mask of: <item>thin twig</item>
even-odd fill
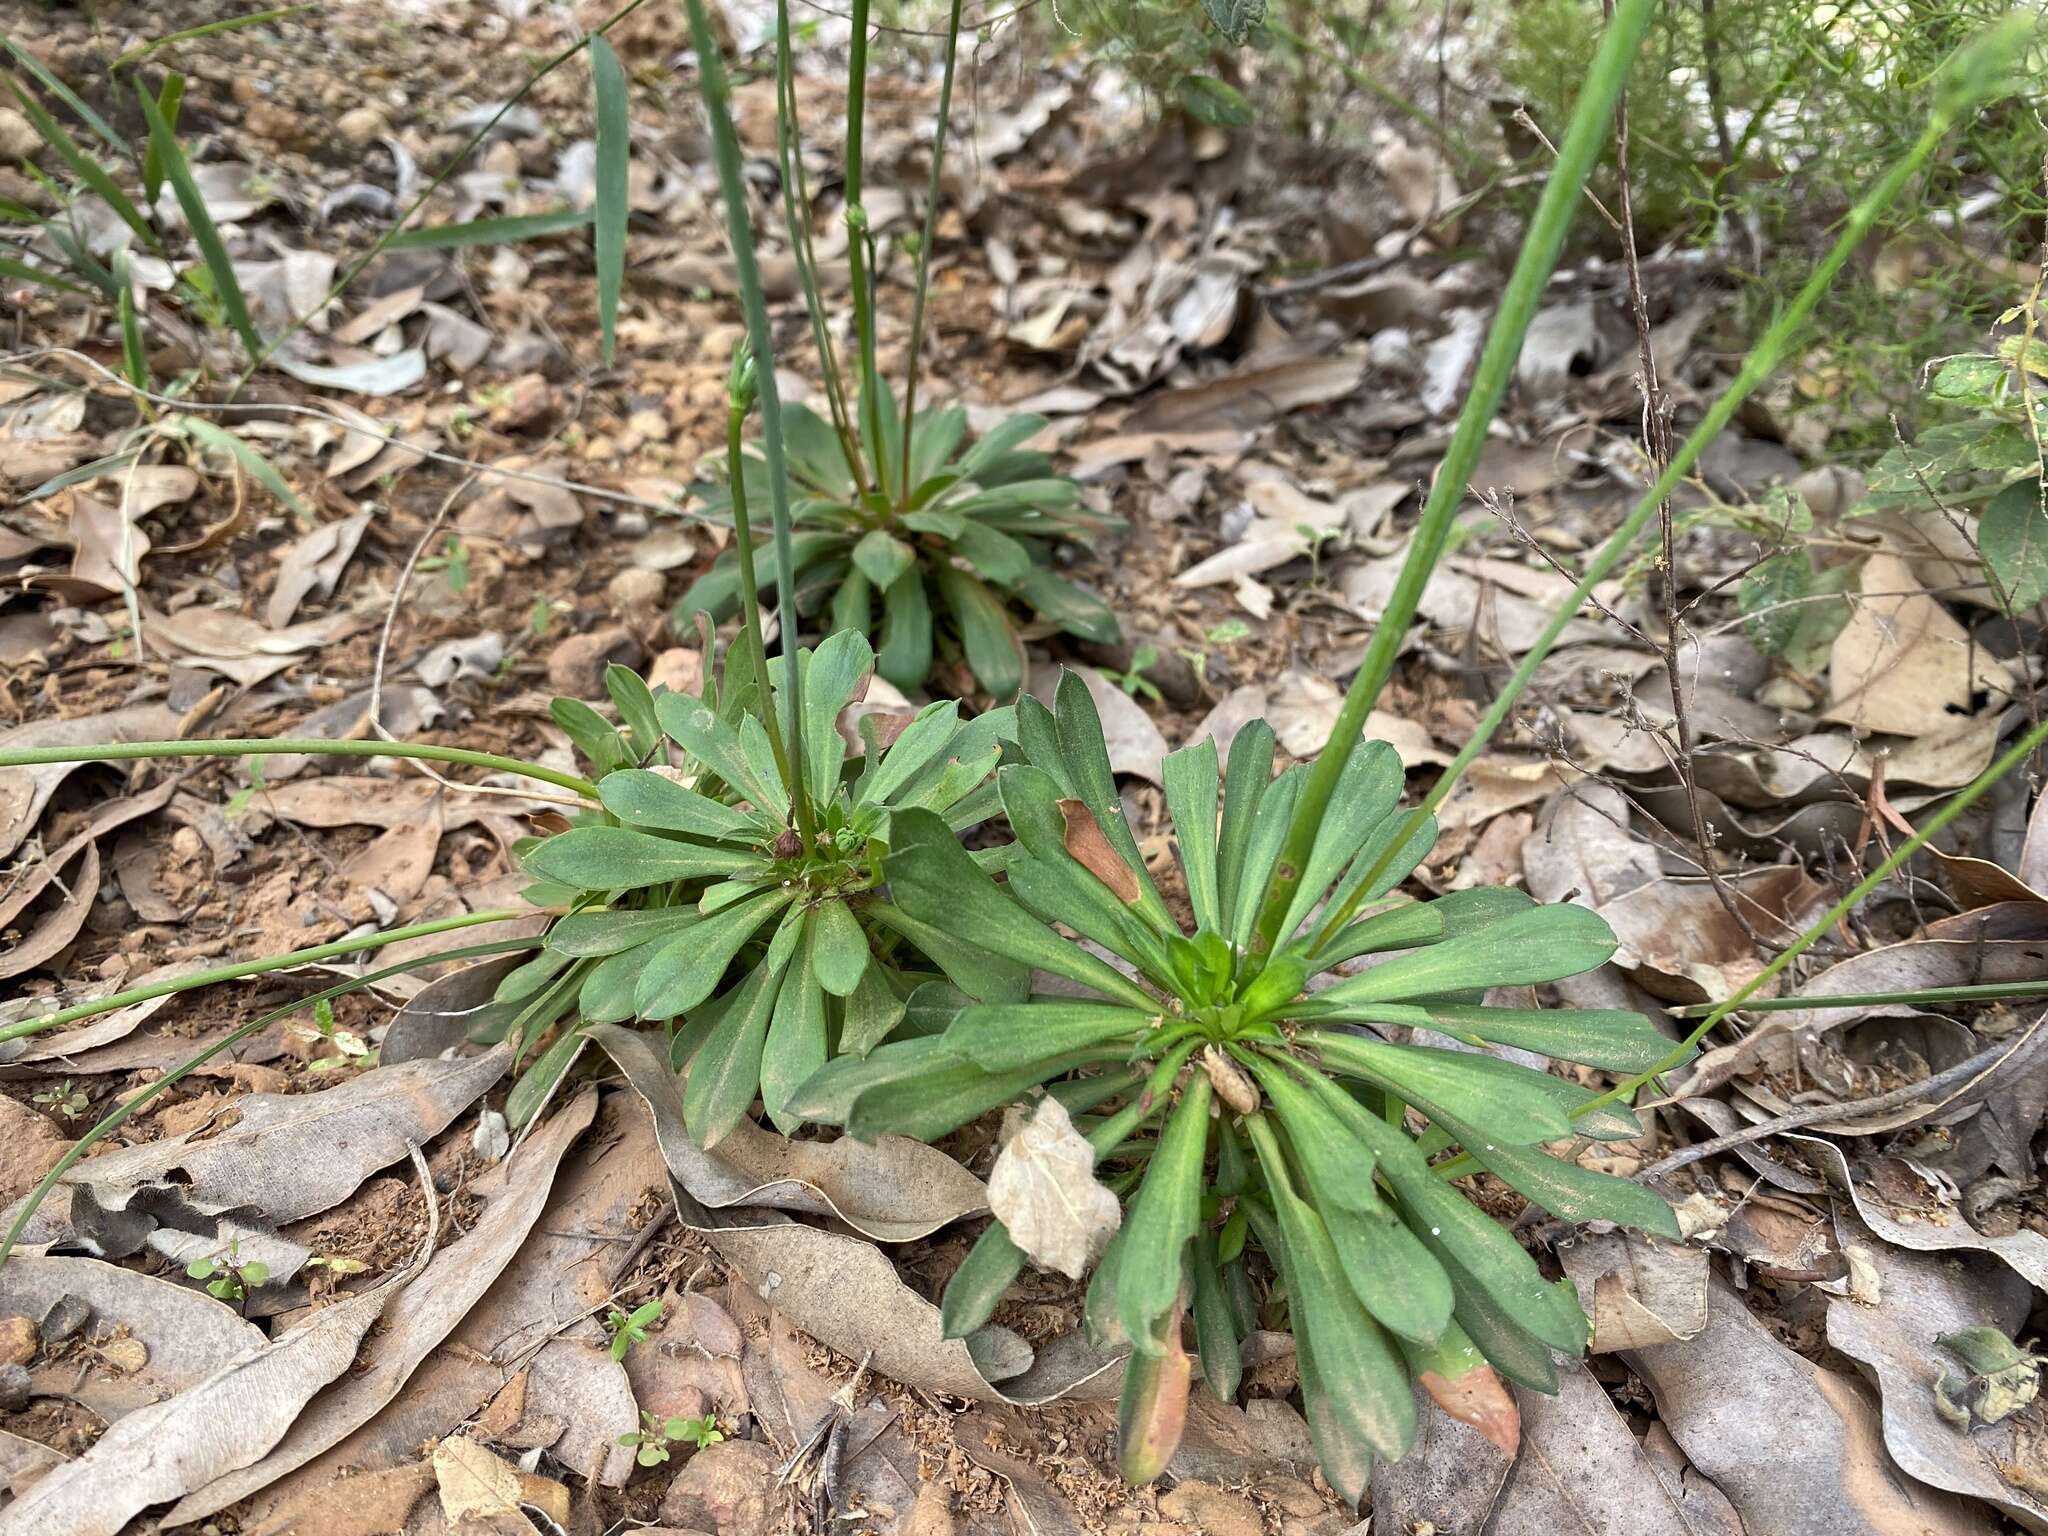
[[[1927,1105],[1915,1121],[1940,1110],[1988,1076],[2027,1044],[2048,1018],[2047,1012],[2015,1040],[1994,1045],[1942,1072],[1912,1084],[1862,1100],[1807,1105],[1754,1125],[1700,1142],[1647,1167],[1635,1176],[1638,1181],[1660,1177],[1711,1156],[1822,1120],[1855,1118],[1902,1108],[1936,1096],[1953,1087],[1956,1092]],[[1815,999],[1817,1007],[1827,1000]]]
[[[1695,767],[1696,740],[1686,703],[1686,687],[1680,660],[1680,640],[1684,631],[1678,601],[1673,510],[1668,496],[1657,505],[1662,545],[1661,591],[1666,631],[1659,650],[1670,692],[1677,751],[1671,755],[1673,769],[1683,790],[1700,855],[1699,864],[1718,900],[1753,946],[1764,943],[1719,869],[1714,844],[1700,798]],[[1625,89],[1615,106],[1615,151],[1620,211],[1617,231],[1620,236],[1631,316],[1637,338],[1643,445],[1656,480],[1661,477],[1671,458],[1670,407],[1659,380],[1634,228],[1629,160],[1629,124]],[[1612,0],[1606,7],[1611,22]]]

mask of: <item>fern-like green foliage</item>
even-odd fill
[[[899,812],[883,868],[898,906],[977,946],[1060,979],[1063,995],[978,1004],[960,996],[943,1031],[829,1063],[794,1095],[788,1110],[867,1138],[890,1132],[931,1139],[1044,1083],[1092,1139],[1105,1180],[1130,1192],[1121,1228],[1100,1260],[1088,1293],[1087,1326],[1099,1341],[1131,1348],[1123,1402],[1125,1471],[1142,1482],[1161,1471],[1177,1439],[1191,1375],[1181,1336],[1188,1312],[1206,1383],[1227,1399],[1241,1376],[1238,1345],[1257,1320],[1248,1246],[1262,1248],[1295,1336],[1310,1426],[1329,1482],[1349,1499],[1364,1493],[1374,1459],[1402,1456],[1415,1434],[1414,1381],[1480,1423],[1506,1398],[1498,1377],[1554,1391],[1551,1351],[1581,1352],[1587,1325],[1569,1285],[1547,1281],[1527,1251],[1431,1165],[1449,1148],[1565,1220],[1604,1219],[1676,1236],[1671,1209],[1650,1190],[1549,1155],[1543,1145],[1575,1136],[1617,1140],[1641,1133],[1636,1116],[1575,1082],[1505,1060],[1486,1048],[1504,1045],[1615,1072],[1641,1071],[1664,1057],[1670,1042],[1637,1013],[1486,1006],[1489,989],[1552,982],[1602,964],[1617,942],[1597,913],[1504,889],[1464,891],[1422,904],[1391,896],[1435,841],[1432,825],[1410,837],[1366,884],[1400,831],[1401,763],[1385,743],[1363,743],[1350,760],[1275,953],[1252,952],[1254,925],[1305,769],[1273,775],[1274,733],[1257,721],[1236,736],[1225,774],[1211,740],[1167,758],[1165,781],[1190,923],[1149,872],[1121,808],[1091,696],[1070,674],[1050,710],[1027,696],[1015,716],[1022,761],[998,771],[1001,805],[1016,835],[997,883],[935,815]],[[949,1285],[943,1307],[948,1332],[965,1337],[984,1324],[1026,1256],[993,1224]],[[1320,914],[1341,911],[1356,893],[1364,914],[1324,934]],[[1092,951],[1054,932],[1055,920],[1092,942]]]
[[[1015,416],[968,444],[966,412],[957,406],[919,412],[912,427],[906,474],[900,412],[881,383],[879,410],[862,413],[871,428],[850,464],[848,446],[825,419],[801,405],[784,408],[783,423],[790,478],[796,594],[799,610],[822,614],[825,628],[871,635],[881,675],[905,691],[923,685],[940,651],[963,657],[980,686],[999,700],[1014,696],[1024,676],[1023,652],[1012,621],[1019,606],[1082,638],[1113,644],[1119,635],[1115,617],[1095,595],[1055,574],[1048,564],[1056,541],[1097,537],[1122,525],[1083,507],[1074,481],[1054,474],[1047,456],[1020,447],[1047,424],[1040,416]],[[686,633],[700,611],[721,622],[739,607],[739,549],[729,549],[685,594],[673,613],[677,631]],[[769,505],[767,462],[750,449],[740,467],[750,507]],[[707,516],[731,523],[729,485],[699,486]],[[765,539],[755,546],[756,575],[765,587],[773,578],[772,546]]]
[[[673,1027],[671,1061],[691,1069],[683,1109],[690,1131],[707,1146],[732,1129],[758,1096],[778,1127],[793,1129],[790,1093],[835,1053],[863,1054],[898,1030],[926,984],[945,982],[944,995],[1008,1002],[1027,992],[1023,969],[904,912],[883,891],[878,865],[897,815],[926,814],[952,838],[998,809],[992,774],[1012,733],[1013,711],[1001,708],[962,722],[955,701],[933,703],[908,721],[863,718],[864,754],[852,761],[835,721],[868,687],[874,656],[862,635],[845,631],[798,655],[803,671],[802,774],[818,821],[808,849],[791,826],[791,795],[761,718],[761,690],[737,649],[702,695],[651,690],[635,673],[614,667],[608,680],[623,730],[577,701],[557,701],[554,713],[594,765],[604,810],[522,848],[523,867],[542,883],[533,899],[569,910],[550,929],[543,952],[505,978],[497,1002],[540,1001],[522,1029],[528,1039],[566,1014],[579,1025],[649,1020]],[[779,659],[770,666],[769,694],[783,709],[784,739],[792,739]],[[572,1058],[566,1044],[531,1069],[559,1076]],[[538,1105],[536,1090],[514,1098]]]

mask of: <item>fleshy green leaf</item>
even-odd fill
[[[1653,1191],[1633,1181],[1594,1171],[1536,1149],[1510,1147],[1487,1139],[1482,1132],[1448,1119],[1442,1125],[1485,1168],[1552,1215],[1571,1222],[1604,1221],[1630,1226],[1678,1241],[1681,1236],[1673,1208]]]
[[[1049,971],[1149,1011],[1154,999],[1112,967],[1059,937],[1005,894],[975,865],[944,821],[929,811],[909,810],[897,814],[892,829],[895,845],[882,864],[895,902],[905,913],[980,949]]]
[[[853,547],[852,560],[878,590],[885,591],[916,566],[916,555],[911,546],[882,528],[875,528],[866,533]]]
[[[1182,1283],[1185,1249],[1199,1222],[1203,1164],[1209,1126],[1210,1083],[1204,1074],[1190,1073],[1180,1101],[1170,1114],[1123,1227],[1122,1250],[1116,1280],[1118,1313],[1136,1351],[1154,1356],[1167,1352],[1168,1341],[1161,1337],[1160,1325],[1173,1311]]]
[[[525,868],[538,878],[555,881],[579,890],[622,891],[680,880],[726,875],[760,862],[756,853],[703,846],[620,827],[576,827],[546,839],[526,855]]]
[[[1163,761],[1164,789],[1197,928],[1217,931],[1221,926],[1217,887],[1217,822],[1219,795],[1219,767],[1214,737],[1205,737],[1200,743],[1168,755]]]
[[[870,960],[868,941],[852,911],[843,900],[828,899],[811,908],[809,936],[816,976],[824,991],[840,998],[852,996],[868,969]]]
[[[922,573],[913,568],[883,590],[884,608],[882,636],[877,658],[878,672],[901,689],[920,687],[931,670],[933,651],[932,615]]]
[[[812,918],[803,925],[806,941],[797,946],[796,955],[781,983],[761,1058],[760,1091],[765,1112],[783,1135],[793,1134],[801,1120],[786,1109],[789,1096],[824,1063],[827,1055],[826,993],[818,982],[814,936],[818,908],[811,909]],[[839,903],[827,903],[834,908],[845,910]],[[772,949],[768,964],[775,965]]]
[[[1005,1292],[1016,1280],[1025,1263],[1025,1255],[1009,1237],[1001,1222],[991,1221],[948,1282],[941,1299],[942,1337],[949,1339],[963,1338],[987,1324]]]
[[[1315,1029],[1302,1034],[1330,1066],[1386,1089],[1435,1118],[1439,1113],[1483,1126],[1491,1140],[1526,1146],[1571,1135],[1573,1125],[1562,1107],[1540,1080],[1548,1075],[1479,1053],[1396,1045]]]
[[[1212,1232],[1198,1232],[1189,1251],[1193,1281],[1193,1317],[1205,1384],[1221,1402],[1233,1401],[1242,1379],[1242,1356],[1229,1302],[1225,1293],[1219,1266],[1217,1238]]]
[[[790,892],[777,888],[755,893],[707,917],[702,922],[663,944],[649,960],[636,989],[636,1012],[651,1020],[666,1020],[695,1007],[713,993],[739,950],[790,897]]]
[[[855,1056],[863,1056],[888,1037],[905,1018],[907,1005],[890,984],[881,965],[871,963],[863,971],[856,987],[843,1006],[838,1048],[840,1052]]]
[[[755,969],[739,986],[692,1062],[683,1097],[684,1120],[692,1136],[706,1149],[716,1144],[742,1120],[760,1086],[763,1046],[783,983],[783,974],[764,965]]]
[[[624,769],[607,774],[599,781],[599,793],[606,810],[630,827],[648,830],[672,832],[713,839],[759,840],[765,833],[760,823],[745,813],[708,798],[654,769]]]
[[[940,591],[957,624],[966,660],[978,683],[999,701],[1015,697],[1024,677],[1024,658],[1021,644],[1001,604],[980,580],[948,564],[935,572]]]
[[[1128,1007],[1045,997],[1025,1003],[968,1006],[956,1016],[943,1037],[949,1050],[992,1071],[1023,1066],[1057,1054],[1142,1036],[1159,1018]]]
[[[1606,921],[1590,909],[1566,903],[1529,908],[1474,932],[1386,961],[1317,994],[1324,1006],[1411,1000],[1499,986],[1538,984],[1579,974],[1603,964],[1618,946]]]
[[[1240,907],[1247,902],[1255,908],[1263,890],[1241,897],[1240,890],[1248,846],[1262,801],[1271,784],[1276,737],[1270,726],[1261,718],[1243,726],[1231,743],[1226,771],[1222,815],[1217,855],[1218,921],[1215,927],[1219,933],[1234,933]]]

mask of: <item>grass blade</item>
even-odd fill
[[[117,58],[109,68],[116,71],[142,60],[164,49],[182,42],[259,25],[313,9],[310,3],[280,7],[214,21],[181,30],[141,45]]]
[[[310,523],[314,520],[309,510],[270,462],[237,435],[200,416],[184,415],[174,419],[165,426],[183,431],[203,445],[226,453],[237,462],[260,484],[304,522]]]
[[[230,323],[253,358],[262,354],[262,342],[250,318],[241,288],[219,233],[201,195],[186,158],[155,97],[138,85],[137,94],[149,125],[151,141],[187,221]],[[303,512],[293,501],[294,510]]]
[[[105,168],[84,151],[77,142],[34,97],[10,79],[9,87],[39,135],[88,187],[107,204],[150,250],[161,253],[162,248],[155,231]]]
[[[30,53],[4,34],[0,34],[0,43],[20,66],[54,97],[68,108],[111,148],[121,155],[130,154],[129,146],[98,114],[61,81],[52,74]]]
[[[145,394],[149,391],[150,379],[146,353],[142,341],[130,278],[127,252],[117,253],[115,274],[120,286],[117,296],[117,309],[123,356],[123,371],[129,382],[137,391]],[[154,408],[143,401],[145,411],[153,412]]]
[[[0,256],[0,275],[71,293],[90,296],[94,290],[7,256]]]
[[[615,356],[616,320],[623,280],[625,241],[628,220],[629,118],[625,76],[615,52],[606,39],[595,35],[589,40],[596,122],[595,262],[603,361],[609,368]]]
[[[175,133],[182,104],[185,76],[172,71],[166,77],[158,98],[159,110],[169,128]],[[164,177],[162,159],[153,138],[145,151],[143,170],[145,201],[153,207],[160,193]]]
[[[430,250],[517,242],[582,228],[593,222],[590,210],[566,210],[540,214],[481,219],[463,223],[419,228],[400,232],[383,244],[385,250]]]

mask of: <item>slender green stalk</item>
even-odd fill
[[[1934,814],[1918,832],[1906,840],[1731,997],[1716,1005],[1681,1043],[1657,1065],[1596,1097],[1573,1111],[1575,1117],[1634,1093],[1656,1076],[1680,1064],[1700,1041],[1723,1019],[1746,1006],[1751,999],[1832,928],[1934,836],[2048,740],[2048,721],[2030,730],[1980,776]],[[1807,1007],[1834,1006],[1835,999],[1805,999]]]
[[[421,190],[386,231],[342,271],[322,301],[280,329],[249,362],[227,391],[227,401],[234,401],[260,368],[316,314],[323,314],[410,223],[436,192],[467,163],[470,155],[517,105],[547,76],[586,48],[588,35],[604,35],[648,1],[628,0],[627,4],[540,65]]]
[[[774,364],[774,339],[751,232],[750,214],[724,64],[703,0],[684,0],[699,68],[699,87],[710,125],[735,270],[755,366],[777,562],[778,607],[785,672],[783,682],[790,699],[789,757],[799,767],[805,760],[802,739],[802,679],[795,637],[799,624],[795,595],[790,502],[781,405]],[[814,818],[803,774],[798,770],[788,784],[799,837],[808,851],[815,841]]]
[[[1743,1012],[1810,1011],[1849,1007],[1872,1007],[1898,1004],[1943,1005],[1990,1002],[2048,996],[2048,981],[2035,980],[1910,989],[1893,992],[1838,994],[1750,999],[1738,1005]],[[1691,1017],[1734,1009],[1731,1000],[1690,1006],[1672,1010],[1677,1015]]]
[[[862,430],[875,449],[874,490],[886,493],[887,468],[880,425],[880,406],[876,354],[874,304],[869,259],[872,249],[864,204],[864,116],[870,0],[852,0],[847,73],[844,188],[850,283],[856,331],[861,385],[858,403]]]
[[[1573,593],[1558,605],[1546,626],[1463,747],[1421,803],[1409,815],[1394,847],[1434,811],[1504,722],[1545,658],[1595,587],[1616,568],[1668,498],[1751,393],[1767,380],[1793,348],[1818,302],[1879,217],[1940,144],[1954,119],[1938,107],[1921,137],[1850,212],[1835,243],[1791,302],[1751,350],[1734,380],[1676,452],[1666,468],[1588,565]],[[1350,918],[1356,899],[1327,916],[1317,942],[1325,942]],[[1391,864],[1392,852],[1383,853],[1359,889],[1363,892]]]
[[[51,1191],[89,1150],[171,1087],[216,1056],[281,1019],[427,963],[425,959],[399,963],[300,998],[257,1017],[170,1069],[164,1076],[124,1102],[73,1143],[28,1196],[0,1245],[0,1268],[5,1265],[27,1225]],[[436,963],[455,959],[474,958],[540,947],[538,937],[499,941],[438,953],[429,958]]]
[[[915,488],[910,483],[916,398],[932,248],[934,243],[963,5],[962,0],[951,0],[945,47],[941,88],[934,130],[934,142],[927,189],[927,202],[919,247],[915,256],[915,282],[903,408],[901,468],[897,504],[906,507]]]
[[[385,931],[352,937],[283,954],[229,964],[144,985],[0,1028],[0,1042],[23,1038],[160,997],[191,991],[225,981],[276,972],[451,931],[531,916],[531,911],[497,910],[432,920]]]
[[[785,785],[793,785],[796,773],[787,751],[781,728],[780,710],[774,706],[764,640],[760,623],[760,607],[754,569],[754,550],[742,463],[744,424],[750,411],[751,379],[744,394],[737,390],[728,411],[728,469],[734,527],[739,553],[738,570],[741,600],[742,633],[754,673],[768,701],[761,715],[775,762]]]
[[[0,768],[148,759],[298,755],[408,758],[474,766],[549,783],[595,802],[598,787],[586,779],[514,758],[435,744],[357,740],[242,738],[238,739],[114,743],[87,746],[56,746],[0,751]]]
[[[1620,0],[1580,93],[1554,167],[1532,219],[1404,564],[1324,749],[1305,780],[1245,958],[1251,975],[1263,968],[1297,888],[1334,791],[1373,706],[1387,682],[1429,576],[1442,556],[1479,455],[1587,181],[1611,130],[1615,106],[1656,5],[1655,0]]]
[[[807,177],[803,163],[802,127],[795,96],[793,58],[787,0],[777,0],[778,148],[786,226],[820,365],[823,384],[832,424],[856,483],[865,484],[865,460],[858,434],[846,406],[844,380],[831,334],[818,279]]]

